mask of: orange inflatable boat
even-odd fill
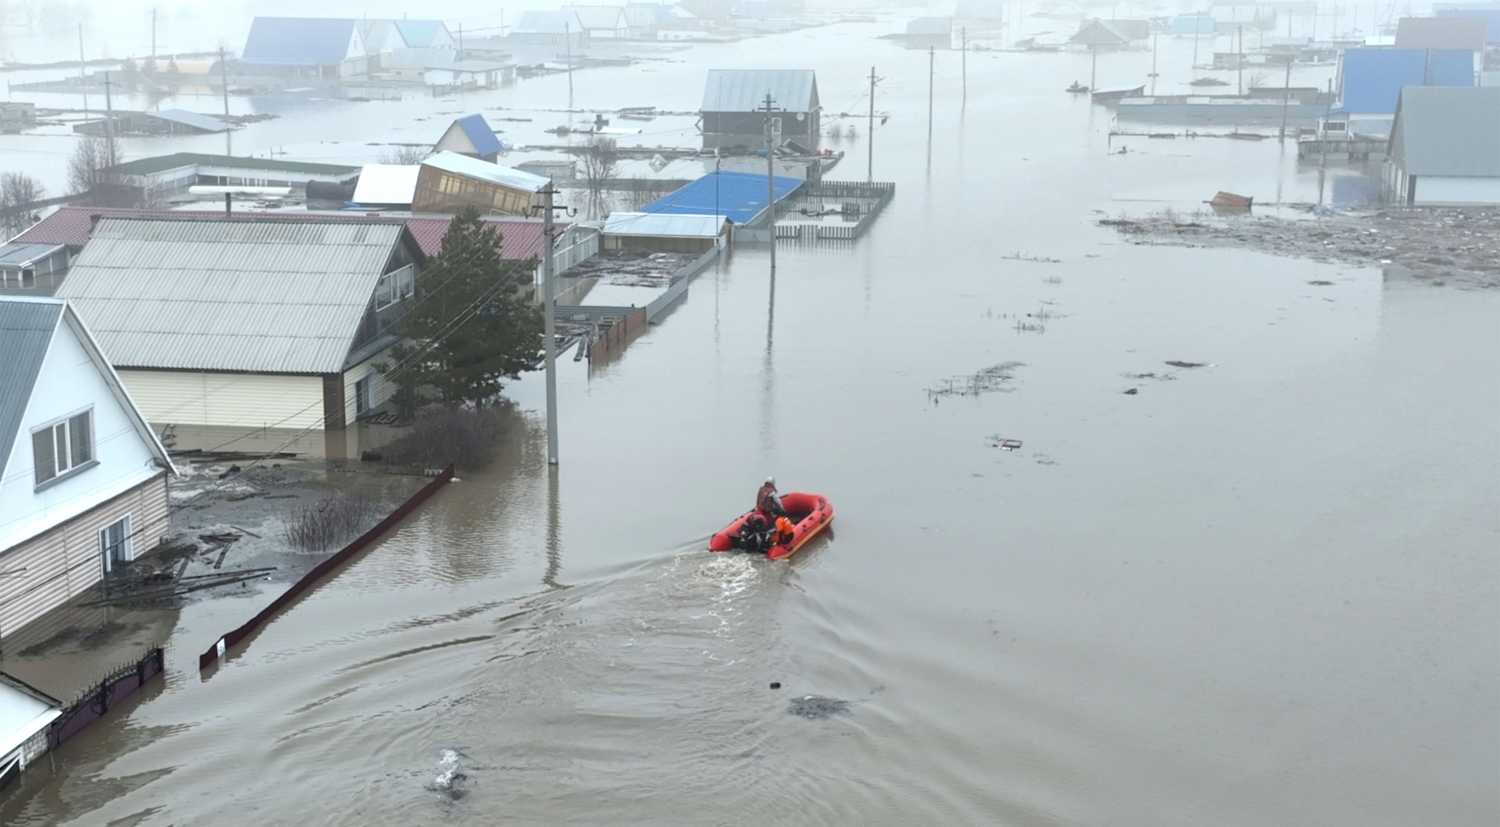
[[[781,496],[782,503],[793,526],[790,539],[783,542],[783,538],[777,538],[766,554],[771,559],[782,559],[793,554],[832,522],[834,515],[833,507],[824,496],[810,493],[790,492]],[[721,552],[741,547],[741,531],[749,517],[756,512],[752,511],[742,515],[710,538],[709,547],[710,551]]]

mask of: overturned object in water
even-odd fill
[[[1250,210],[1253,203],[1253,197],[1223,191],[1219,191],[1208,203],[1217,210]]]
[[[790,539],[776,538],[776,542],[768,548],[767,556],[774,560],[788,557],[797,551],[832,522],[835,510],[823,495],[798,492],[789,492],[781,497],[782,503],[793,526]],[[729,551],[740,546],[739,539],[747,520],[757,512],[751,511],[740,516],[710,538],[709,550],[717,552]]]

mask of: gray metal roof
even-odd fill
[[[15,242],[0,245],[0,267],[19,268],[28,266],[53,254],[65,246],[58,244]]]
[[[1402,89],[1390,140],[1390,158],[1408,174],[1420,176],[1500,177],[1500,87],[1464,88],[1460,87],[1409,86]]]
[[[380,276],[384,274],[405,230],[400,224],[102,218],[57,295],[70,301],[88,323],[113,364],[119,367],[282,373],[335,373],[341,370]]]
[[[763,105],[767,92],[773,96],[775,106],[789,112],[810,112],[819,106],[815,74],[812,70],[709,70],[701,110],[705,112],[750,112]]]
[[[3,476],[35,382],[65,305],[56,299],[24,298],[0,298],[0,352],[5,355],[0,360],[0,478]]]
[[[217,132],[223,132],[232,128],[230,124],[214,116],[201,114],[179,109],[164,109],[151,115],[157,118],[210,133]]]
[[[605,235],[640,237],[697,239],[712,239],[722,233],[725,219],[722,215],[625,212],[614,212],[605,220],[603,231]]]

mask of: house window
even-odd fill
[[[414,268],[408,266],[397,271],[396,275],[397,281],[397,300],[403,300],[414,295]]]
[[[35,272],[33,268],[23,268],[21,272],[21,286],[25,288],[35,287]]]
[[[83,469],[92,463],[94,446],[91,409],[36,430],[32,432],[36,486],[40,486],[53,480]]]
[[[354,389],[356,412],[356,418],[362,418],[368,414],[373,406],[372,401],[372,376],[368,375],[356,381]]]
[[[127,562],[131,559],[130,524],[130,518],[128,515],[120,520],[99,530],[99,545],[103,568],[106,573],[110,572],[116,564]]]

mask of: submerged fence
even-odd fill
[[[63,708],[61,715],[50,724],[47,734],[48,748],[54,749],[104,715],[119,703],[132,695],[152,679],[164,673],[164,649],[158,646],[148,650],[139,660],[114,668],[96,684],[84,690]]]
[[[840,242],[852,243],[862,236],[894,196],[895,183],[884,182],[822,181],[807,186],[802,198],[815,201],[849,199],[861,202],[858,219],[843,223],[831,224],[808,222],[798,223],[794,220],[778,222],[775,227],[775,238],[803,243]]]
[[[449,465],[388,516],[333,555],[321,562],[295,582],[283,593],[248,621],[223,635],[199,657],[200,672],[226,655],[229,649],[259,629],[321,579],[343,565],[407,516],[453,478],[454,467]]]

